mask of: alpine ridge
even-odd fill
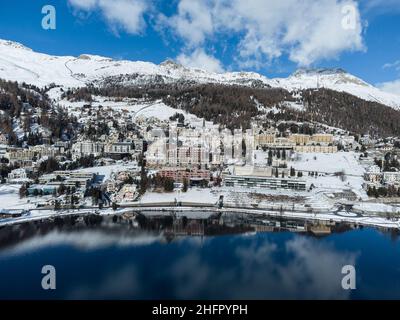
[[[384,92],[340,68],[326,69],[300,69],[287,78],[279,78],[271,79],[254,72],[229,72],[221,74],[209,72],[196,68],[188,68],[178,64],[174,61],[168,60],[158,65],[153,63],[140,61],[117,60],[96,55],[83,54],[78,57],[68,56],[56,56],[35,52],[19,43],[6,40],[0,40],[0,79],[22,82],[42,87],[54,84],[66,87],[82,87],[88,85],[99,85],[111,81],[116,81],[120,84],[130,86],[156,83],[182,83],[235,85],[259,88],[282,88],[292,92],[300,90],[325,88],[340,92],[346,92],[367,101],[371,101],[386,105],[396,109],[400,109],[400,96]]]

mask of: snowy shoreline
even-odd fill
[[[75,215],[82,216],[96,214],[100,216],[106,216],[121,215],[129,213],[140,213],[144,215],[169,215],[173,214],[181,216],[186,216],[187,218],[206,219],[211,215],[225,213],[234,213],[258,215],[261,217],[270,217],[291,219],[289,218],[311,221],[330,222],[347,223],[366,226],[393,229],[400,229],[400,221],[392,221],[380,216],[360,216],[352,212],[333,214],[335,213],[309,213],[290,211],[275,211],[262,209],[246,208],[242,207],[238,208],[228,208],[184,206],[183,207],[159,206],[138,206],[138,207],[118,209],[114,211],[111,208],[99,210],[93,209],[80,209],[60,211],[55,211],[49,210],[49,213],[39,213],[32,210],[29,214],[14,218],[8,218],[0,219],[0,227],[51,219]]]

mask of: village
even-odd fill
[[[393,220],[397,218],[400,209],[397,205],[400,197],[400,165],[398,158],[400,138],[376,139],[367,134],[359,135],[318,123],[285,121],[275,123],[255,118],[250,129],[230,129],[182,111],[168,107],[161,102],[151,103],[126,99],[119,101],[96,96],[94,103],[71,102],[58,97],[58,103],[78,119],[81,129],[73,139],[51,141],[50,134],[37,125],[37,116],[28,103],[24,104],[20,127],[27,121],[38,130],[24,135],[26,141],[38,139],[39,143],[12,144],[7,134],[0,134],[0,153],[2,168],[0,191],[2,198],[2,217],[14,212],[38,209],[56,210],[81,209],[116,209],[125,207],[192,205],[273,210],[302,212],[307,213],[342,212],[342,216],[353,215],[349,211],[382,216]]]

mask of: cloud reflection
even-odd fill
[[[32,238],[21,242],[16,245],[6,249],[1,250],[0,256],[17,255],[34,251],[50,247],[56,247],[62,245],[67,245],[82,251],[97,250],[111,246],[120,247],[143,246],[158,242],[163,241],[163,237],[160,235],[155,235],[148,233],[138,233],[134,235],[130,234],[113,233],[109,233],[102,231],[90,231],[70,232],[72,233],[54,231],[45,235]]]
[[[170,271],[176,283],[176,295],[180,298],[193,298],[204,297],[231,299],[282,299],[345,299],[349,297],[349,291],[342,290],[341,285],[342,276],[341,269],[345,264],[355,264],[357,255],[355,254],[338,252],[332,247],[315,239],[295,236],[293,240],[289,240],[282,248],[275,243],[265,240],[260,244],[253,241],[245,245],[240,245],[235,251],[236,263],[226,268],[220,268],[207,262],[195,253],[191,253],[174,264]]]
[[[340,252],[329,242],[329,238],[317,239],[293,234],[288,238],[275,236],[275,234],[260,234],[244,237],[238,236],[211,237],[204,241],[189,237],[170,243],[163,242],[161,237],[145,234],[129,235],[115,235],[94,231],[87,231],[76,233],[62,233],[54,232],[42,237],[26,241],[10,250],[8,254],[19,254],[36,251],[50,246],[69,245],[78,249],[62,259],[68,259],[70,263],[81,263],[85,250],[98,250],[97,256],[101,256],[108,264],[92,266],[90,261],[81,267],[81,271],[65,289],[65,298],[83,299],[267,299],[348,299],[351,292],[341,289],[341,270],[344,265],[350,264],[355,265],[358,253]],[[119,250],[104,250],[111,246],[118,246]],[[93,273],[86,271],[94,268],[97,271]]]

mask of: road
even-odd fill
[[[66,69],[70,72],[71,77],[78,81],[84,83],[85,85],[85,81],[84,81],[80,79],[75,76],[73,71],[72,70],[68,65],[69,62],[76,60],[77,59],[73,59],[66,61],[64,65],[65,65]]]

